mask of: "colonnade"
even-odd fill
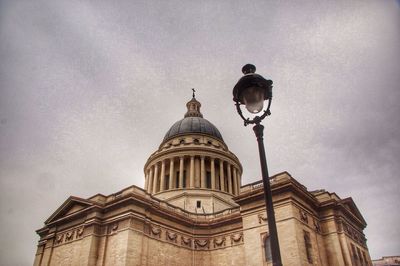
[[[153,194],[172,189],[195,188],[200,188],[224,191],[234,195],[238,195],[241,185],[240,170],[234,165],[227,161],[221,159],[208,156],[184,156],[165,159],[154,163],[147,167],[145,175],[145,189],[148,193]]]

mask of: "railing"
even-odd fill
[[[262,180],[261,180],[254,182],[241,187],[240,189],[240,193],[243,193],[251,191],[261,189],[259,188],[263,188],[263,184]],[[285,180],[291,177],[287,175],[278,175],[270,178],[270,184],[274,184],[282,180]]]

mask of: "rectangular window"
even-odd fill
[[[207,171],[206,174],[206,187],[210,189],[211,187],[211,172]]]
[[[186,188],[186,182],[187,184],[186,179],[186,170],[184,170],[183,173],[183,188]]]
[[[201,201],[198,200],[196,203],[197,203],[197,208],[201,208]]]
[[[175,188],[179,188],[179,173],[181,172],[177,171],[176,173],[175,184]]]
[[[170,178],[168,173],[166,176],[165,174],[165,179],[164,190],[168,190],[169,186],[169,182]]]
[[[304,238],[306,253],[308,262],[312,264],[313,263],[312,252],[312,244],[311,242],[310,233],[306,231],[302,231],[304,232]]]

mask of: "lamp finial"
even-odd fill
[[[244,65],[242,69],[242,73],[246,75],[247,74],[251,73],[255,73],[256,69],[256,67],[252,64],[247,64],[245,65]]]

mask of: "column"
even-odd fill
[[[194,172],[195,170],[194,177],[194,187],[197,188],[201,187],[201,178],[200,159],[195,157],[194,160]]]
[[[194,188],[194,156],[191,156],[190,159],[190,179],[189,186],[190,188]]]
[[[201,183],[200,187],[202,188],[206,188],[206,182],[205,165],[205,157],[203,156],[201,156],[201,162],[200,171],[201,179]]]
[[[241,174],[239,170],[237,172],[237,176],[238,190],[238,194],[240,194],[241,182]]]
[[[169,177],[170,175],[169,184],[169,189],[173,189],[175,186],[175,180],[174,176],[175,178],[174,169],[174,158],[171,158],[170,161],[170,173]]]
[[[184,169],[184,157],[182,157],[184,156],[180,157],[180,161],[179,174],[179,188],[183,188],[183,179],[184,175],[183,177]]]
[[[145,176],[144,190],[147,191],[149,176],[149,171],[146,171]]]
[[[224,163],[220,158],[219,162],[220,172],[220,189],[221,191],[225,191],[224,173]]]
[[[150,193],[152,192],[153,184],[153,166],[151,166],[149,172],[149,179],[148,183],[147,192]]]
[[[160,192],[164,191],[165,189],[165,160],[162,161],[161,170],[160,178],[161,182],[160,187]]]
[[[238,195],[238,193],[237,188],[238,190],[237,181],[237,172],[236,167],[233,167],[233,191],[234,195]]]
[[[231,168],[231,164],[229,163],[227,163],[227,172],[228,178],[227,176],[228,180],[228,191],[231,195],[232,193],[232,179]]]
[[[153,194],[157,193],[158,181],[158,163],[156,163],[155,166],[153,181]]]
[[[215,190],[216,188],[215,170],[215,163],[214,158],[211,158],[211,189]]]

